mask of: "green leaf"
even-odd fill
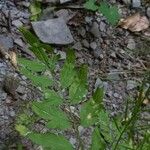
[[[61,78],[60,82],[61,82],[62,87],[66,88],[70,86],[74,80],[74,78],[76,73],[74,67],[74,65],[70,63],[65,63],[62,70],[61,71],[60,77],[61,75],[60,79]]]
[[[95,128],[92,134],[92,142],[90,150],[103,150],[107,147],[106,146],[103,139],[102,138],[100,134],[100,132],[98,128]]]
[[[87,65],[84,65],[80,66],[78,73],[78,80],[79,78],[81,83],[82,81],[82,85],[83,83],[86,87],[87,83],[87,71],[88,73]]]
[[[80,113],[81,123],[82,126],[87,127],[88,127],[96,123],[97,121],[98,123],[98,114],[97,109],[98,111],[97,106],[99,106],[95,104],[94,101],[91,100],[87,102],[82,105]]]
[[[18,58],[19,65],[20,64],[21,64],[29,70],[31,70],[33,72],[41,72],[45,70],[46,68],[46,66],[42,63],[41,63],[37,60],[30,60],[23,58]]]
[[[94,94],[93,95],[93,99],[95,103],[102,105],[104,94],[104,89],[102,88],[97,88]]]
[[[105,2],[101,2],[99,7],[98,10],[99,12],[103,14],[112,25],[116,25],[119,20],[120,16],[118,12],[118,10],[116,6],[109,6],[109,4]]]
[[[44,92],[44,96],[47,102],[49,102],[49,105],[53,105],[57,106],[61,104],[63,103],[61,102],[63,102],[61,97],[54,91],[50,90],[45,90]]]
[[[47,103],[41,102],[33,102],[32,105],[32,110],[40,117],[46,120],[50,120],[51,118],[51,114],[50,116],[51,112],[49,104],[48,106]]]
[[[98,8],[99,7],[95,4],[96,0],[89,0],[84,4],[84,8],[94,11],[96,11]]]
[[[75,58],[75,53],[73,49],[69,49],[67,50],[67,54],[66,63],[68,63],[75,64],[75,60],[76,56]]]
[[[63,111],[61,111],[57,108],[55,107],[50,108],[52,109],[51,114],[51,121],[48,122],[46,126],[50,128],[61,129],[62,130],[70,128],[70,123],[66,115]]]
[[[30,79],[33,83],[33,84],[42,88],[42,89],[46,89],[47,88],[53,84],[53,81],[49,78],[46,76],[45,76],[34,75],[30,77]]]
[[[30,133],[28,129],[24,126],[20,124],[19,124],[15,126],[15,128],[22,136],[26,136]]]
[[[35,132],[31,133],[28,136],[28,138],[34,142],[35,143],[39,145],[43,145],[42,146],[47,148],[48,146],[49,148],[49,150],[73,150],[72,145],[62,136],[49,133],[42,134],[38,133],[33,133]]]
[[[40,2],[39,2],[35,0],[34,1],[30,6],[31,18],[29,18],[33,21],[36,21],[38,17],[41,12],[41,6]]]
[[[78,103],[86,96],[87,92],[87,86],[84,86],[86,85],[78,80],[77,80],[73,82],[69,89],[69,98],[72,104],[74,104]]]

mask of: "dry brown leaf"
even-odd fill
[[[10,60],[13,66],[17,69],[18,68],[17,65],[17,58],[16,53],[11,51],[10,54]]]
[[[121,19],[118,25],[125,29],[127,29],[133,32],[138,32],[144,30],[148,28],[150,23],[149,24],[149,20],[146,18],[148,17],[142,16],[141,17],[139,13],[137,13],[133,15],[128,17],[125,19]]]

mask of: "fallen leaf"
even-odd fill
[[[13,66],[17,69],[18,68],[17,65],[17,58],[16,53],[11,51],[10,54],[10,60]]]
[[[118,26],[123,27],[121,28],[127,29],[133,32],[138,32],[144,30],[148,28],[150,23],[149,22],[149,21],[146,16],[142,16],[138,13],[135,14],[130,16],[125,19],[121,19],[119,22]]]

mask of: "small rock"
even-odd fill
[[[131,0],[121,0],[125,3],[123,4],[130,5],[131,4]]]
[[[0,37],[0,44],[4,46],[7,50],[11,48],[13,48],[14,44],[13,46],[13,39],[11,37],[1,34]]]
[[[91,28],[90,32],[97,38],[101,37],[100,36],[99,25],[98,26],[97,22],[94,22]]]
[[[24,43],[23,43],[22,39],[16,39],[15,38],[14,43],[22,47],[24,47]]]
[[[89,24],[92,23],[93,18],[88,16],[85,17],[85,22]]]
[[[44,21],[49,19],[53,19],[54,17],[54,8],[53,7],[49,7],[45,9],[44,8],[39,20],[43,20]]]
[[[110,69],[110,73],[108,73],[108,79],[113,80],[119,80],[120,78],[119,74],[118,73],[119,70],[115,69],[111,70]]]
[[[76,140],[76,139],[71,137],[69,140],[69,141],[73,146],[75,149],[75,145],[77,141]]]
[[[59,44],[64,45],[69,44],[73,42],[73,38],[70,31],[65,22],[62,18],[54,18],[56,19],[51,19],[46,21],[42,21],[32,22],[32,25],[35,32],[41,41],[45,43],[54,44]]]
[[[86,39],[82,40],[82,43],[85,48],[89,48],[90,46],[90,45]]]
[[[60,59],[62,60],[66,59],[66,52],[62,51],[59,51],[56,53],[60,55]]]
[[[109,55],[113,58],[116,58],[116,54],[117,53],[113,52]]]
[[[83,128],[80,124],[80,126],[78,126],[78,130],[80,135],[81,135],[84,129],[84,126]]]
[[[91,44],[90,42],[90,47],[93,51],[94,50],[97,48],[97,43],[96,42],[92,42]]]
[[[70,18],[69,19],[69,14],[68,10],[64,9],[62,9],[60,10],[55,13],[58,18],[63,18],[67,24],[67,22],[68,22]]]
[[[100,31],[105,32],[106,32],[106,24],[104,22],[100,22],[100,28],[99,26],[100,30]]]
[[[129,39],[128,41],[127,48],[131,50],[134,50],[136,48],[136,44],[134,40],[135,39]]]
[[[133,8],[137,8],[141,7],[141,0],[132,0],[132,6]]]
[[[55,4],[59,2],[59,0],[44,0],[44,3],[54,3]]]
[[[86,32],[85,28],[81,27],[78,31],[79,34],[83,37],[85,37]]]
[[[73,49],[78,50],[82,50],[83,48],[80,42],[75,43],[72,47]]]
[[[150,7],[148,7],[146,13],[149,18],[150,18]]]
[[[127,83],[126,89],[129,90],[131,90],[137,87],[138,86],[136,81],[132,80],[128,80]]]
[[[13,22],[12,20],[12,25],[13,25],[18,28],[24,25],[23,24],[20,20],[14,20]]]
[[[97,88],[102,88],[103,87],[103,83],[101,79],[99,78],[97,78],[94,86],[96,91]]]
[[[115,98],[119,98],[120,97],[118,93],[114,93],[113,95]]]
[[[72,1],[70,0],[60,0],[60,1],[61,4]]]
[[[24,94],[26,91],[26,87],[24,86],[19,85],[17,89],[16,88],[16,92],[20,94]]]
[[[7,96],[7,93],[6,93],[2,91],[0,91],[0,100],[5,100]]]
[[[10,116],[13,117],[14,117],[16,113],[14,112],[16,111],[10,111]]]

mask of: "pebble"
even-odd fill
[[[83,48],[80,42],[76,42],[72,47],[73,49],[78,50],[82,50]]]
[[[24,47],[24,43],[23,43],[22,39],[18,38],[20,39],[16,39],[15,38],[14,43],[22,47]]]
[[[131,0],[122,0],[126,5],[130,5],[131,4]]]
[[[94,36],[97,38],[101,37],[100,36],[99,26],[97,22],[94,22],[92,26],[90,31],[93,35]]]
[[[16,88],[16,92],[20,94],[24,94],[26,90],[26,87],[24,86],[19,85],[17,89]]]
[[[6,34],[1,34],[0,37],[0,44],[4,46],[7,50],[11,48],[13,48],[14,44],[13,46],[13,39],[11,37],[4,35]]]
[[[79,127],[78,125],[78,130],[80,135],[81,135],[84,129],[84,127],[80,125]]]
[[[54,44],[66,45],[72,43],[74,41],[70,31],[65,22],[62,18],[54,18],[56,19],[51,19],[44,21],[31,22],[32,24],[32,26],[35,32],[41,41],[45,43]]]
[[[63,4],[67,2],[70,2],[72,0],[60,0],[60,3]]]
[[[69,19],[69,14],[68,10],[64,9],[62,9],[58,11],[54,14],[58,17],[61,18],[63,18],[66,23],[68,22],[70,18]]]
[[[17,20],[12,21],[12,25],[13,25],[18,28],[24,25],[23,24],[19,19]]]
[[[105,32],[106,32],[106,24],[104,22],[100,22],[100,26],[99,27],[100,31]]]
[[[7,96],[7,93],[6,93],[1,90],[0,91],[0,101],[3,100],[5,100]]]
[[[97,48],[94,50],[93,51],[94,57],[97,58],[103,59],[104,56],[103,55],[101,52],[101,49]]]
[[[109,55],[113,58],[116,58],[116,54],[117,53],[113,52]]]
[[[134,50],[136,48],[136,44],[134,40],[135,39],[129,39],[128,41],[127,48],[131,50]]]
[[[132,6],[133,8],[137,8],[141,7],[141,0],[132,0]]]
[[[102,88],[103,86],[103,81],[99,78],[97,78],[94,86],[95,87],[94,91],[95,90],[98,88]]]
[[[148,7],[146,13],[149,18],[150,18],[150,7]]]
[[[137,87],[138,86],[136,81],[132,80],[128,80],[127,83],[126,89],[129,90],[131,90]]]
[[[73,145],[74,149],[75,147],[76,142],[77,142],[75,138],[71,137],[69,140],[69,142]]]
[[[90,47],[93,51],[94,50],[97,48],[97,43],[96,42],[92,42],[91,44],[90,42]]]
[[[60,59],[62,60],[66,59],[66,52],[62,51],[59,51],[56,53],[60,55]]]
[[[86,33],[86,31],[84,27],[81,27],[78,31],[79,35],[82,35],[80,36],[85,37]]]
[[[85,48],[89,48],[90,46],[89,42],[85,39],[83,41],[82,39],[82,43]]]

